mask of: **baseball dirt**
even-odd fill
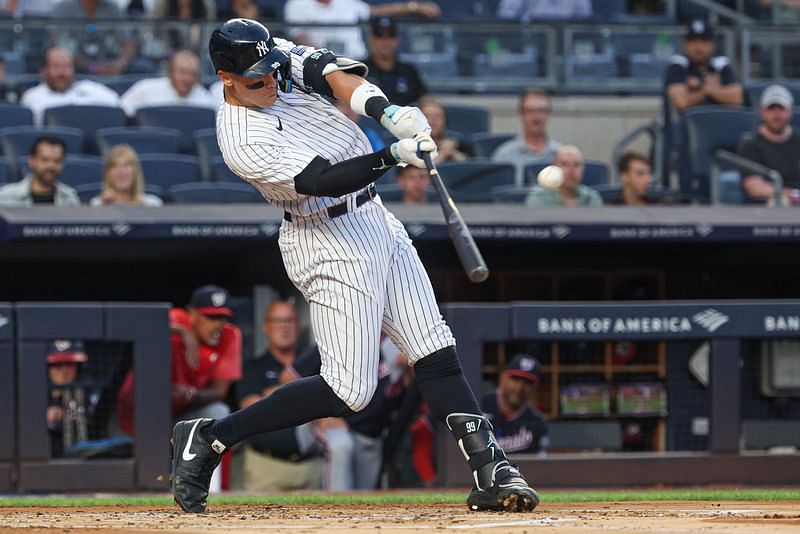
[[[97,532],[150,533],[178,530],[185,532],[247,532],[304,533],[328,531],[399,533],[440,531],[554,534],[657,532],[681,533],[716,532],[730,534],[779,534],[800,532],[800,503],[796,502],[694,502],[543,504],[531,514],[469,513],[463,505],[414,504],[365,506],[251,505],[212,505],[208,513],[200,515],[185,514],[174,508],[131,506],[109,506],[61,508],[0,508],[0,530],[7,531],[12,528],[25,528],[27,533],[50,533],[56,531],[79,533]]]

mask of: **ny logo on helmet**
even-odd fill
[[[259,54],[259,57],[263,57],[265,55],[269,52],[269,49],[266,41],[260,41],[256,44],[256,48]]]

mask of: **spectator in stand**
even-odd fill
[[[715,50],[713,27],[701,18],[690,21],[684,43],[684,53],[673,57],[665,75],[666,94],[675,110],[681,112],[693,106],[708,104],[720,104],[734,106],[740,106],[743,102],[743,88],[736,80],[729,58],[722,56],[712,57]]]
[[[584,168],[582,152],[576,147],[571,145],[566,145],[559,148],[555,153],[554,164],[563,170],[563,181],[557,189],[546,188],[538,185],[533,188],[526,199],[526,205],[536,207],[575,206],[600,206],[604,203],[598,192],[582,184]]]
[[[288,0],[284,7],[284,18],[288,24],[320,24],[345,26],[338,28],[311,28],[299,29],[294,36],[294,41],[307,43],[314,46],[327,48],[352,59],[365,58],[367,54],[361,31],[356,25],[372,17],[411,15],[416,15],[426,18],[434,18],[439,16],[440,12],[438,5],[433,2],[399,2],[371,5],[362,0]]]
[[[591,0],[500,0],[496,12],[498,18],[526,23],[542,20],[554,20],[587,19],[591,18],[593,13]]]
[[[205,20],[212,21],[216,20],[216,2],[213,0],[155,0],[153,6],[150,11],[151,18],[162,19],[176,19],[184,21],[192,21]]]
[[[399,41],[396,24],[391,17],[384,16],[371,19],[371,32],[369,40],[370,55],[364,62],[369,70],[367,80],[381,88],[386,95],[389,101],[401,106],[408,105],[418,100],[428,91],[415,66],[398,61],[397,52]]]
[[[766,88],[761,95],[760,114],[763,122],[754,133],[744,140],[738,150],[739,155],[779,172],[783,180],[783,202],[788,204],[793,196],[791,191],[800,189],[800,136],[792,129],[791,122],[794,111],[794,100],[791,92],[783,86],[775,84]],[[748,175],[742,179],[742,186],[748,197],[754,201],[771,203],[775,201],[775,185],[764,176]]]
[[[632,206],[641,206],[661,203],[664,199],[649,193],[653,181],[652,166],[649,159],[644,154],[634,151],[627,151],[620,159],[618,163],[618,172],[622,189],[619,199],[608,203]]]
[[[429,202],[428,198],[428,194],[431,184],[430,177],[426,169],[422,169],[412,165],[408,165],[404,167],[397,167],[396,172],[396,177],[397,183],[403,191],[403,197],[402,202],[406,204],[424,204]]]
[[[522,128],[522,134],[500,145],[492,155],[492,159],[497,162],[514,164],[517,168],[517,181],[522,184],[524,180],[524,167],[531,164],[544,162],[552,160],[561,143],[551,138],[547,132],[547,128],[551,112],[551,102],[550,97],[546,92],[536,89],[528,89],[521,96],[519,102],[519,111]]]
[[[59,181],[59,176],[63,170],[66,152],[65,143],[59,138],[45,135],[38,138],[30,148],[28,160],[29,174],[18,182],[8,184],[0,188],[0,205],[29,206],[37,204],[49,204],[59,206],[80,206],[80,201],[74,189]]]
[[[248,491],[267,492],[279,490],[320,489],[325,465],[322,451],[313,432],[312,422],[300,426],[256,435],[247,441],[243,453],[244,489]],[[298,373],[293,369],[297,359],[299,330],[296,310],[290,302],[283,300],[276,300],[266,310],[262,328],[269,342],[269,350],[256,358],[245,363],[242,379],[236,383],[235,388],[240,410],[244,409],[261,399],[268,396],[281,385],[294,380]]]
[[[159,197],[144,192],[144,179],[141,164],[136,151],[129,145],[121,144],[113,147],[105,157],[103,177],[103,191],[89,202],[91,206],[114,205],[136,205],[152,207],[159,207],[164,204]]]
[[[133,116],[139,108],[154,106],[181,105],[204,107],[216,110],[219,104],[207,89],[199,83],[200,64],[197,55],[189,50],[182,50],[175,53],[170,61],[168,75],[164,77],[144,79],[137,82],[126,91],[120,99],[121,107],[129,116]]]
[[[26,91],[19,102],[33,111],[35,121],[38,125],[42,123],[45,110],[51,107],[70,105],[93,105],[119,107],[119,98],[116,92],[102,84],[89,80],[76,81],[74,63],[72,54],[66,48],[54,47],[46,51],[41,72],[42,82]]]
[[[438,156],[434,163],[440,163],[448,161],[463,161],[472,155],[471,151],[459,140],[447,137],[447,118],[445,109],[441,103],[437,98],[430,96],[425,96],[419,100],[418,106],[427,119],[431,128],[431,136],[436,143],[438,148]]]
[[[378,128],[382,128],[374,119],[362,117],[353,111],[349,104],[340,99],[336,99],[334,103],[337,109],[351,121],[357,124],[364,133],[369,141],[373,151],[378,151],[383,149],[386,145]]]
[[[257,20],[260,18],[260,14],[259,5],[253,0],[231,0],[230,7],[233,17]]]
[[[533,453],[544,454],[548,447],[548,427],[546,419],[533,405],[531,401],[540,378],[541,364],[535,357],[527,354],[516,354],[506,366],[500,377],[497,389],[486,393],[483,398],[481,408],[493,426],[498,443],[509,454]]]
[[[6,0],[2,9],[7,13],[13,13],[15,17],[51,17],[53,13],[53,8],[63,0]]]

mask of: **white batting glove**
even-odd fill
[[[385,108],[384,113],[381,119],[381,124],[391,133],[399,139],[412,138],[420,134],[430,133],[431,128],[426,118],[419,108],[407,106],[399,107],[395,105],[391,105]]]
[[[429,152],[433,161],[437,158],[438,152],[436,144],[428,134],[421,134],[413,139],[406,138],[393,143],[390,147],[392,154],[401,166],[408,164],[421,168],[427,168],[423,158],[423,152]]]

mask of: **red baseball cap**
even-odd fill
[[[511,376],[516,376],[527,380],[533,383],[538,383],[541,371],[541,364],[538,359],[531,355],[520,353],[515,355],[512,359],[506,366],[503,372]]]
[[[232,310],[228,305],[230,298],[229,293],[223,288],[213,285],[206,285],[198,288],[193,292],[190,300],[189,305],[204,315],[211,316],[219,316],[232,317],[234,314]]]
[[[85,351],[84,346],[82,341],[74,340],[55,340],[51,342],[47,355],[47,364],[68,363],[83,363],[87,361],[88,357]]]

